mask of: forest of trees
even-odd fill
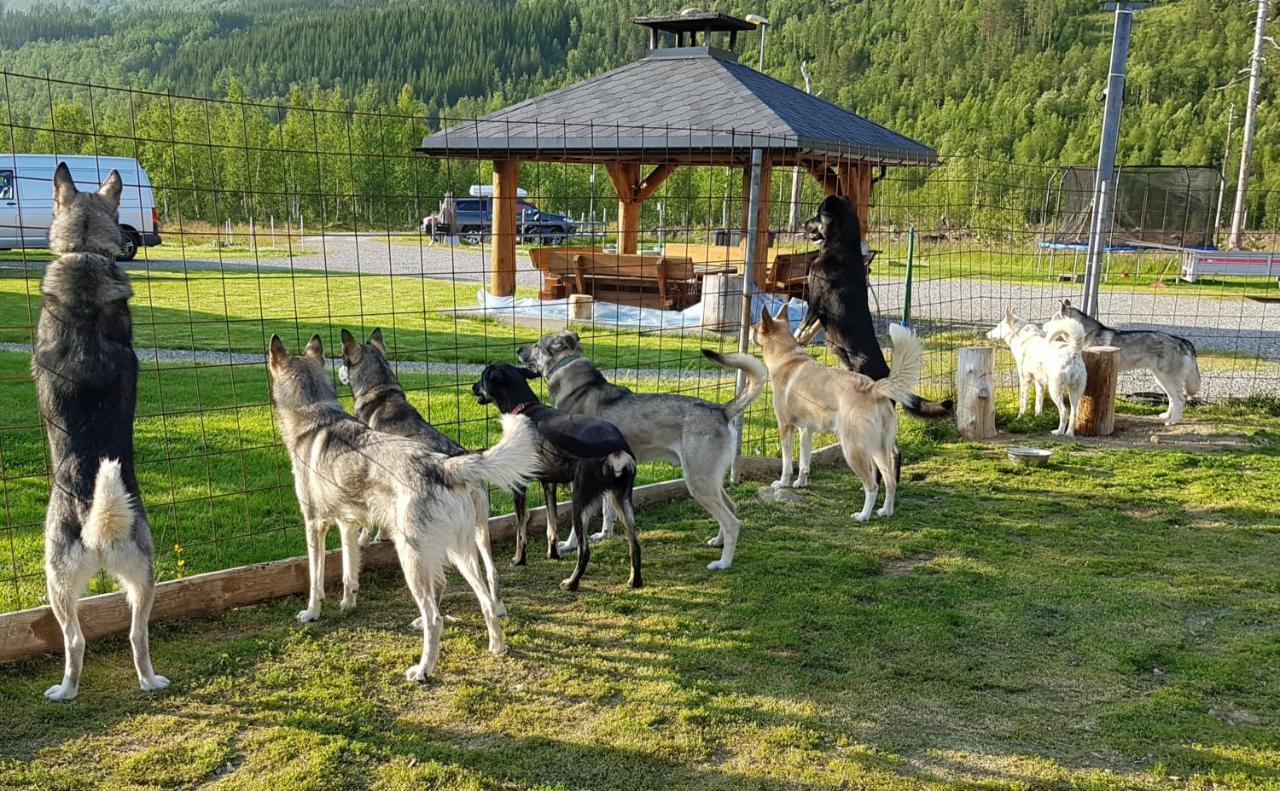
[[[678,10],[639,0],[478,0],[474,2],[338,0],[91,0],[63,5],[27,4],[0,11],[0,55],[6,75],[0,90],[3,149],[121,152],[139,157],[163,187],[166,210],[205,219],[305,212],[329,222],[407,223],[445,189],[457,190],[483,176],[473,164],[411,160],[405,152],[442,118],[471,117],[628,62],[643,53],[647,37],[628,22],[634,15]],[[808,60],[822,97],[923,141],[948,158],[947,182],[991,181],[965,199],[974,206],[1007,205],[1008,179],[1015,179],[1029,212],[1047,177],[1040,167],[1094,162],[1112,21],[1093,0],[913,0],[907,4],[867,0],[735,0],[705,5],[734,14],[760,13],[771,19],[765,71],[779,79],[800,85],[799,63]],[[1137,15],[1119,160],[1123,164],[1222,165],[1231,106],[1239,129],[1246,88],[1236,72],[1248,62],[1253,5],[1232,0],[1170,0]],[[1251,225],[1270,227],[1280,222],[1280,152],[1271,118],[1273,67],[1267,68],[1254,161]],[[582,170],[543,167],[525,176],[547,195],[565,196],[565,210],[581,211],[588,190]],[[667,187],[668,194],[701,197],[684,210],[720,214],[707,198],[727,190],[727,175],[690,173]],[[1237,130],[1225,165],[1233,182],[1240,137]],[[741,45],[751,63],[757,41],[753,33]],[[231,99],[231,104],[176,98],[183,95]],[[927,173],[901,184],[924,190]],[[133,91],[84,87],[89,82]]]

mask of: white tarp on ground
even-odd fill
[[[593,302],[593,322],[624,328],[651,330],[663,329],[671,330],[700,328],[703,323],[701,302],[680,311],[667,311],[651,308],[641,308],[604,302]],[[486,314],[499,314],[567,322],[569,318],[569,299],[543,300],[531,298],[497,297],[480,288],[477,293],[477,302]],[[771,314],[775,314],[785,301],[788,308],[788,317],[795,329],[807,311],[808,303],[795,297],[788,300],[753,289],[751,315],[753,323],[757,322],[762,307],[767,307]]]

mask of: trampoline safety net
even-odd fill
[[[1107,247],[1157,247],[1210,248],[1214,246],[1215,213],[1221,184],[1219,169],[1211,167],[1152,166],[1119,168],[1109,214],[1103,228],[1104,242]],[[1050,241],[1056,245],[1087,245],[1096,167],[1064,167],[1055,172],[1046,188],[1045,205],[1047,225],[1054,229]]]

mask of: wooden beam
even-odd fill
[[[632,163],[624,164],[614,163],[605,165],[618,198],[618,252],[622,254],[633,254],[637,252],[642,201],[636,199],[639,177],[640,165]]]
[[[822,186],[825,195],[829,196],[839,194],[840,190],[839,180],[837,174],[833,172],[830,166],[824,163],[820,164],[816,163],[807,163],[806,168],[812,177]]]
[[[205,616],[229,609],[306,592],[309,586],[307,558],[297,557],[202,574],[156,584],[151,621]],[[0,615],[0,663],[20,660],[63,649],[61,630],[50,608],[43,606]],[[79,604],[80,620],[86,639],[92,643],[100,638],[127,631],[130,625],[130,611],[123,591],[82,598]],[[634,487],[633,502],[636,507],[666,502],[683,496],[688,492],[683,478]],[[362,551],[362,566],[366,568],[399,567],[392,541],[380,541]],[[494,541],[509,539],[515,530],[514,513],[489,518],[489,530]],[[341,550],[332,550],[326,554],[326,587],[339,586],[341,579]],[[536,508],[529,512],[536,525],[545,524],[545,508]],[[332,601],[330,612],[336,616],[338,603]]]
[[[494,161],[491,240],[492,244],[492,264],[490,293],[495,296],[513,296],[515,291],[517,194],[519,161],[514,158]]]
[[[634,199],[638,201],[647,201],[677,168],[676,163],[665,163],[659,165],[634,188],[633,193]]]
[[[872,166],[868,163],[858,162],[854,163],[842,163],[839,167],[838,176],[841,188],[841,194],[849,198],[853,205],[860,222],[863,240],[867,241],[870,228],[870,207],[872,176]]]

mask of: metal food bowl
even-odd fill
[[[1023,447],[1009,447],[1006,452],[1011,463],[1023,466],[1033,466],[1037,467],[1046,466],[1051,455],[1051,451],[1042,449]]]

